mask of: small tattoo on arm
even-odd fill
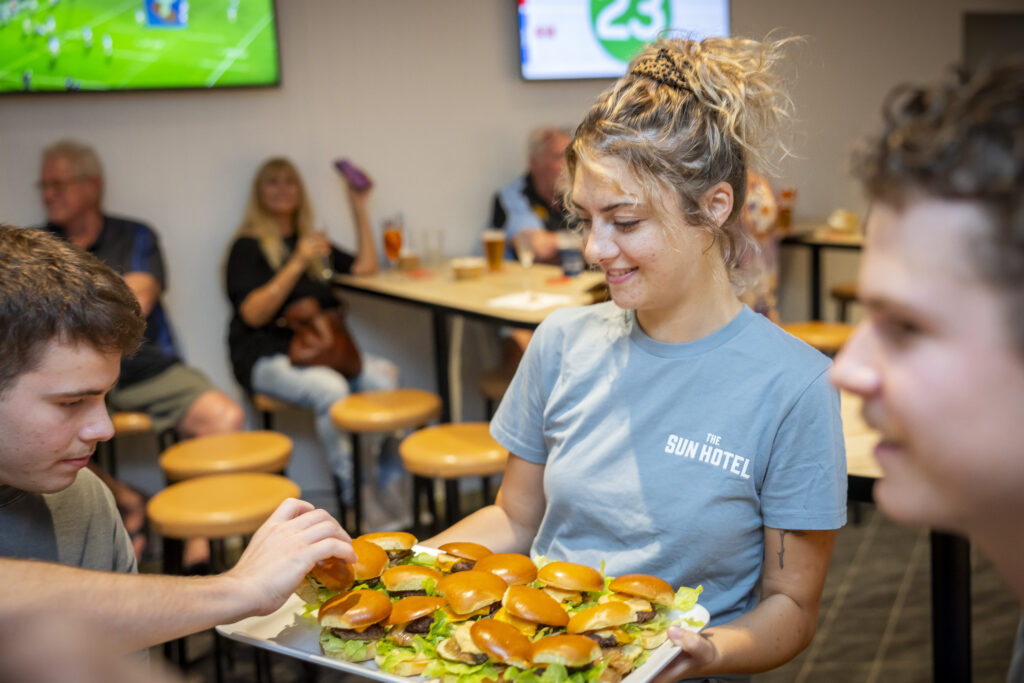
[[[777,554],[779,559],[779,568],[784,569],[784,557],[785,549],[784,544],[785,536],[791,533],[800,536],[804,535],[804,531],[783,530],[779,530],[780,540],[780,548]]]

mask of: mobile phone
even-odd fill
[[[342,158],[335,161],[334,164],[337,170],[355,190],[360,192],[368,190],[372,187],[372,181],[356,166],[346,159]]]

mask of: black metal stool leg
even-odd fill
[[[445,509],[446,525],[450,526],[459,520],[460,507],[459,502],[458,479],[445,479]]]
[[[483,506],[486,506],[492,503],[491,492],[491,484],[489,476],[482,476],[482,484]]]
[[[441,532],[441,515],[438,509],[435,493],[435,483],[432,479],[427,479],[425,488],[428,506],[430,511],[431,519],[431,529],[434,534]]]

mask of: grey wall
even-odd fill
[[[74,136],[96,145],[107,168],[107,204],[113,211],[147,219],[160,231],[170,268],[169,307],[188,358],[230,391],[237,392],[228,367],[224,340],[229,312],[221,284],[222,257],[240,217],[251,176],[259,162],[270,154],[290,154],[305,175],[321,220],[338,243],[352,244],[351,226],[330,159],[343,154],[366,166],[377,182],[372,208],[376,219],[401,209],[411,229],[444,229],[449,253],[463,253],[475,247],[493,189],[521,171],[525,133],[542,122],[573,124],[608,81],[525,83],[518,77],[515,3],[495,0],[279,0],[283,87],[253,91],[3,97],[0,105],[0,220],[21,224],[39,223],[43,215],[34,189],[40,148],[60,136]],[[797,221],[819,219],[838,207],[863,210],[856,187],[844,177],[849,147],[875,120],[882,95],[898,80],[931,78],[960,55],[960,15],[963,10],[1021,10],[1022,0],[733,0],[733,32],[758,37],[775,28],[807,38],[794,52],[794,97],[799,115],[796,158],[785,162],[778,183],[798,188]],[[353,323],[364,345],[382,350],[399,361],[408,384],[431,387],[427,317],[399,306],[356,300]],[[803,262],[796,256],[786,258],[783,312],[786,318],[804,317]],[[834,276],[853,276],[854,260],[839,258],[834,265]]]

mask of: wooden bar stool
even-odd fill
[[[422,427],[439,416],[441,409],[441,398],[435,393],[414,389],[399,389],[387,391],[376,391],[355,393],[335,403],[330,410],[331,417],[337,427],[348,432],[351,436],[352,452],[352,481],[354,488],[354,526],[348,528],[358,534],[362,533],[362,519],[360,443],[359,436],[364,433],[385,433],[405,429]],[[339,504],[343,518],[346,507],[339,495]]]
[[[830,290],[830,296],[837,301],[839,308],[839,320],[843,322],[848,322],[848,308],[849,304],[857,302],[858,298],[858,292],[856,282],[845,282],[833,286]]]
[[[784,330],[829,356],[835,355],[851,335],[855,327],[847,323],[839,322],[810,321],[806,322],[790,323],[781,325]]]
[[[403,440],[399,448],[404,466],[414,475],[413,504],[414,519],[419,519],[421,494],[425,492],[436,531],[438,516],[433,499],[433,479],[443,479],[445,483],[445,527],[460,519],[458,484],[460,478],[470,476],[482,476],[484,503],[490,502],[489,477],[504,471],[509,452],[491,437],[488,423],[482,422],[444,424],[421,429]]]
[[[115,412],[110,415],[115,434],[111,440],[99,443],[97,447],[97,458],[99,465],[113,477],[117,477],[117,457],[116,446],[117,440],[121,437],[147,434],[153,432],[153,424],[150,416],[142,412]],[[157,435],[158,444],[161,449],[174,442],[174,430],[168,430]]]
[[[292,451],[292,441],[287,437],[274,431],[252,431],[221,434],[189,439],[178,443],[165,450],[159,459],[159,463],[168,481],[172,482],[208,475],[247,472],[282,473],[289,462]]]
[[[248,472],[197,477],[171,485],[155,495],[147,505],[147,513],[152,529],[162,536],[164,548],[164,572],[170,574],[182,574],[183,542],[193,538],[211,539],[211,564],[218,572],[226,569],[227,562],[224,556],[223,540],[230,537],[251,536],[286,498],[300,496],[300,489],[295,483],[282,476],[272,474]],[[215,632],[215,658],[217,681],[222,680],[221,660],[218,637]],[[183,639],[178,639],[176,659],[183,668],[187,661]]]
[[[274,416],[279,413],[291,411],[301,411],[306,410],[306,408],[277,399],[264,394],[252,394],[252,402],[254,407],[260,416],[262,425],[265,430],[270,430],[274,429]]]

